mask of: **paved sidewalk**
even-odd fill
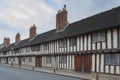
[[[53,71],[52,67],[51,69],[49,68],[50,69],[46,68],[34,68],[35,71],[40,71],[50,73],[67,76],[81,78],[82,79],[95,80],[96,80],[96,73],[83,73],[72,71],[67,71],[61,70],[55,71],[56,72],[54,73],[54,69]],[[99,80],[120,80],[120,76],[116,75],[104,74],[99,74]],[[30,68],[26,68],[25,66],[26,69],[30,69]],[[31,70],[33,69],[31,66]]]
[[[62,71],[58,70],[60,71],[56,71],[55,74],[63,75],[73,77],[77,77],[78,78],[92,80],[96,80],[96,73],[83,73],[72,71],[66,71],[60,70]],[[99,80],[120,80],[120,76],[116,75],[104,74],[99,74]],[[49,70],[46,69],[38,68],[34,70],[40,71],[52,73],[54,73],[54,70],[52,69],[47,69]]]
[[[60,70],[54,71],[54,69],[50,68],[35,68],[31,66],[20,66],[20,67],[16,65],[12,66],[18,68],[19,68],[32,70],[37,71],[45,72],[54,74],[67,76],[72,77],[74,77],[82,79],[92,80],[96,80],[96,73],[83,73],[72,71],[64,70]],[[99,80],[120,80],[120,74],[119,76],[117,75],[103,74],[99,74]],[[11,66],[11,65],[4,64],[4,65]],[[3,65],[3,64],[2,63],[2,65]]]

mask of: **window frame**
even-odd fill
[[[28,62],[31,63],[32,61],[32,57],[28,57]]]
[[[59,56],[59,63],[67,64],[67,56],[65,55],[61,55],[63,56]]]
[[[75,38],[70,38],[69,41],[69,46],[72,47],[77,46],[77,39]]]
[[[49,45],[50,44],[47,43],[43,44],[43,50],[49,50]]]
[[[106,33],[105,31],[100,31],[102,32],[96,32],[92,33],[92,43],[93,43],[106,42],[106,36],[107,38]]]
[[[40,51],[40,45],[38,44],[36,45],[31,46],[31,51]]]
[[[109,65],[113,66],[117,65],[115,66],[120,66],[120,53],[113,53],[111,54],[110,52],[109,54],[105,54],[105,65]]]
[[[60,48],[68,47],[67,46],[67,39],[62,39],[58,41],[59,47]]]
[[[46,63],[52,63],[52,56],[46,56]]]

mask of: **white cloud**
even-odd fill
[[[4,3],[7,5],[0,7],[0,21],[4,22],[5,23],[11,27],[12,28],[16,29],[20,29],[21,30],[22,28],[22,31],[18,31],[23,33],[21,33],[21,36],[23,36],[23,38],[27,38],[28,36],[30,26],[33,26],[31,25],[36,24],[38,29],[38,33],[40,33],[47,30],[43,30],[45,29],[50,30],[48,29],[54,28],[55,21],[53,20],[55,20],[55,16],[56,10],[54,9],[50,6],[44,3],[44,0],[40,0],[39,2],[36,0],[8,0]],[[13,38],[15,37],[15,33],[14,36],[10,34],[6,34],[5,33],[7,33],[8,32],[4,32],[5,31],[7,30],[3,30],[0,32],[4,33],[4,35],[5,36],[11,36],[9,37]],[[14,42],[13,39],[10,41]],[[2,4],[1,2],[0,4]],[[8,31],[9,32],[11,31]]]
[[[16,32],[20,32],[22,37],[22,39],[27,38],[28,38],[29,34],[29,28],[34,24],[36,24],[38,29],[37,28],[37,33],[39,33],[50,30],[51,29],[55,28],[55,20],[56,20],[55,16],[57,12],[58,11],[54,9],[61,9],[65,3],[67,6],[68,14],[68,18],[69,22],[74,22],[78,20],[82,19],[95,14],[104,10],[109,9],[116,6],[120,4],[120,1],[118,1],[112,0],[105,3],[104,2],[104,0],[102,2],[105,4],[104,5],[97,3],[100,1],[89,0],[82,0],[84,1],[78,0],[50,0],[57,4],[46,4],[44,0],[4,0],[4,5],[2,5],[1,6],[2,2],[0,2],[0,22],[4,22],[6,24],[10,26],[8,27],[16,30],[14,31],[6,30],[5,28],[3,29],[2,30],[0,26],[0,31],[3,34],[0,34],[1,37],[0,37],[2,40],[4,36],[6,37],[10,37],[12,42],[14,42],[14,37],[15,39]],[[53,5],[57,5],[57,8],[54,8]],[[2,26],[1,24],[0,25],[1,26]]]
[[[27,27],[31,25],[32,24],[37,23],[37,25],[41,26],[50,20],[55,13],[55,10],[49,6],[45,4],[42,0],[38,3],[38,1],[36,0],[11,0],[6,2],[7,6],[7,7],[4,8],[4,6],[0,13],[1,20],[6,22],[7,23],[11,26],[16,27],[25,27],[25,26]],[[43,23],[42,25],[40,24]]]

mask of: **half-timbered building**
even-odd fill
[[[10,39],[9,38],[5,38],[2,45],[0,47],[0,62],[2,63],[15,65],[22,66],[32,66],[36,67],[53,68],[57,70],[71,70],[81,72],[98,72],[112,74],[120,74],[120,7],[114,8],[112,9],[81,20],[73,23],[69,23],[67,19],[67,15],[68,13],[66,9],[65,5],[61,11],[60,9],[56,15],[56,28],[52,30],[36,35],[36,27],[34,24],[30,29],[30,33],[29,38],[22,40],[20,39],[20,35],[18,32],[15,38],[15,43],[10,43]]]

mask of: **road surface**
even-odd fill
[[[22,69],[15,68],[6,66],[1,66],[0,64],[0,80],[82,80],[80,79],[74,78],[63,76],[51,74],[40,72],[33,71]]]

